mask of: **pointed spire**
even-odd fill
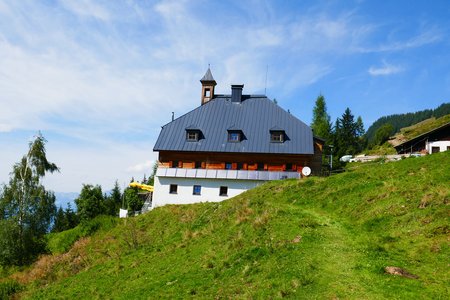
[[[214,79],[209,66],[208,65],[208,69],[203,77],[200,81],[202,82],[211,81],[215,81],[215,79]]]

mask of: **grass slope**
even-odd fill
[[[433,118],[435,117],[430,118],[418,123],[411,126],[400,129],[400,132],[395,135],[389,142],[395,146],[403,142],[407,141],[416,137],[420,135],[428,132],[446,124],[450,122],[450,114],[437,118]]]
[[[142,299],[155,298],[273,298],[286,297],[298,299],[379,299],[385,298],[410,299],[447,299],[449,292],[448,258],[450,253],[448,242],[450,186],[450,151],[443,153],[384,164],[370,164],[358,165],[348,172],[327,178],[312,178],[271,182],[222,203],[208,203],[158,208],[145,215],[121,221],[113,228],[79,240],[67,253],[44,257],[30,270],[15,275],[16,280],[25,283],[25,290],[17,296],[30,299],[87,298]],[[398,266],[420,277],[415,279],[385,274],[385,266]]]

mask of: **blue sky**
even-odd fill
[[[267,67],[267,95],[306,123],[310,123],[315,99],[321,92],[325,97],[332,120],[338,118],[348,106],[355,116],[362,116],[366,128],[380,116],[437,107],[450,99],[450,6],[448,1],[172,1],[89,1],[4,1],[0,1],[0,183],[8,180],[12,166],[26,151],[28,142],[39,129],[48,140],[47,157],[61,167],[61,173],[46,177],[46,187],[59,192],[79,192],[83,183],[101,184],[105,191],[110,189],[117,178],[123,187],[133,175],[140,180],[144,172],[148,175],[157,155],[152,150],[161,126],[171,120],[172,110],[177,117],[200,105],[200,80],[209,65],[217,82],[216,93],[230,93],[230,84],[245,84],[244,94],[264,94]]]

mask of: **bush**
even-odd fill
[[[9,299],[13,294],[22,290],[22,286],[16,281],[12,280],[8,280],[6,281],[0,282],[0,298],[1,300],[5,299]]]
[[[109,216],[100,216],[88,221],[84,221],[74,228],[62,232],[56,233],[52,233],[47,236],[48,238],[47,247],[50,252],[54,254],[67,252],[76,241],[83,237],[89,236],[99,230],[108,230],[114,227],[117,223],[117,218]]]

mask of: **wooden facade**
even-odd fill
[[[249,153],[211,152],[192,152],[170,151],[159,151],[159,166],[169,168],[184,168],[218,169],[244,170],[277,171],[294,171],[301,172],[302,168],[306,166],[310,167],[315,174],[319,174],[322,162],[322,154],[323,142],[316,139],[314,141],[314,155],[282,154]]]

